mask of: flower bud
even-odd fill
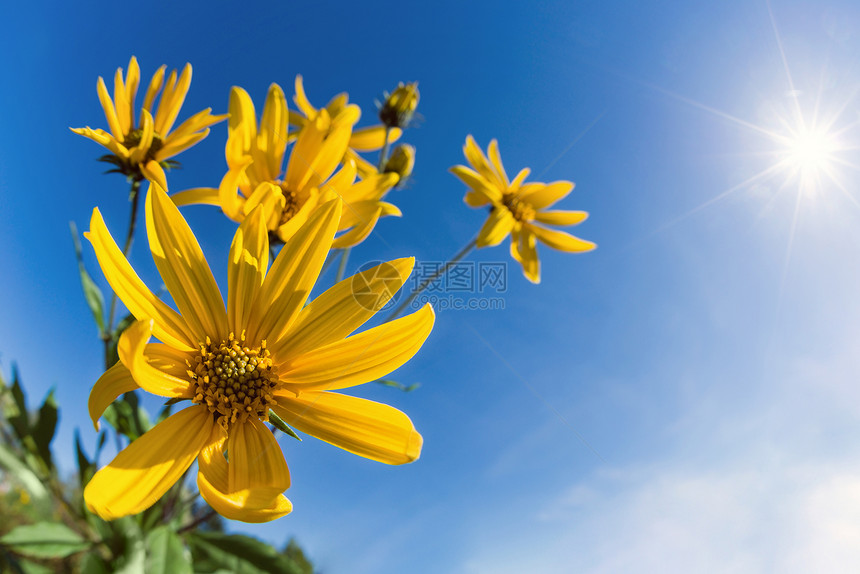
[[[379,111],[380,120],[388,127],[394,127],[403,128],[408,126],[418,105],[420,95],[417,86],[417,82],[405,84],[401,82],[392,94],[386,94],[386,98]]]
[[[406,144],[400,144],[394,150],[385,165],[384,170],[385,173],[397,173],[400,178],[398,185],[399,187],[412,173],[415,161],[415,155],[416,151],[413,145]]]

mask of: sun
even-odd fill
[[[792,167],[805,172],[816,172],[831,168],[835,153],[839,150],[839,145],[834,135],[824,130],[819,130],[800,131],[789,143],[786,153],[786,162]]]

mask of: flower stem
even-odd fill
[[[123,249],[123,255],[127,257],[131,247],[135,231],[139,204],[140,190],[141,179],[133,178],[129,195],[129,199],[131,203],[131,209],[127,234]],[[109,364],[110,359],[109,352],[111,342],[114,336],[114,329],[113,324],[115,316],[117,297],[116,293],[112,292],[108,318],[105,332],[101,335],[104,343],[105,361],[105,367],[109,368],[113,365]]]
[[[398,317],[414,300],[417,296],[438,279],[446,274],[452,266],[461,260],[467,255],[476,247],[477,237],[469,242],[430,277],[425,280],[410,294],[408,298],[395,309],[387,320],[392,320]]]
[[[192,530],[201,524],[205,522],[211,518],[217,513],[213,508],[209,510],[190,523],[180,528],[177,532],[177,534],[181,534],[188,531]]]
[[[335,280],[335,284],[340,282],[344,277],[347,261],[349,257],[350,251],[349,247],[342,250],[340,260],[337,271]]]
[[[382,173],[385,167],[388,158],[388,154],[390,145],[389,139],[391,130],[391,126],[386,126],[385,131],[384,139],[384,143],[380,153],[377,169],[378,173]]]

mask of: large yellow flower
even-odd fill
[[[123,79],[122,68],[117,69],[114,82],[114,100],[110,97],[103,78],[99,77],[97,87],[98,95],[106,117],[110,133],[101,129],[81,128],[72,128],[73,132],[89,138],[108,149],[113,156],[105,156],[107,161],[115,164],[119,172],[142,181],[144,177],[165,186],[163,167],[169,165],[168,160],[206,137],[210,131],[207,127],[225,119],[226,115],[214,116],[209,108],[197,113],[171,132],[190,86],[192,71],[191,65],[187,64],[178,79],[176,69],[171,72],[165,86],[164,81],[166,66],[161,66],[152,77],[146,93],[138,122],[134,120],[134,105],[140,79],[140,70],[136,58],[132,56],[126,78]],[[164,86],[154,117],[152,110],[154,102]]]
[[[476,244],[478,248],[499,245],[509,234],[511,238],[510,252],[513,258],[522,265],[524,275],[534,283],[540,283],[540,266],[536,248],[536,239],[555,249],[568,252],[580,252],[592,250],[596,245],[561,231],[547,228],[538,224],[564,226],[579,224],[588,217],[588,212],[545,210],[569,194],[575,185],[568,181],[558,181],[547,184],[535,182],[524,183],[530,172],[529,168],[523,168],[511,182],[503,167],[496,139],[491,141],[488,148],[489,161],[470,134],[464,146],[464,154],[473,169],[460,165],[450,168],[452,172],[470,188],[463,200],[471,207],[491,206],[490,215],[478,235]]]
[[[349,161],[336,173],[349,143],[354,122],[359,112],[356,106],[348,107],[333,117],[324,109],[305,125],[291,150],[286,170],[282,174],[282,166],[287,144],[287,105],[283,92],[277,84],[271,84],[258,129],[253,102],[245,90],[235,87],[231,90],[229,130],[226,154],[229,169],[218,188],[199,188],[180,192],[173,197],[177,205],[206,203],[220,206],[226,215],[239,223],[258,205],[264,205],[267,227],[274,237],[286,243],[319,206],[339,196],[346,204],[337,230],[343,233],[334,240],[333,248],[350,247],[364,240],[372,230],[380,217],[401,214],[397,207],[381,199],[399,180],[397,173],[378,174],[356,181],[356,166]]]
[[[161,397],[191,400],[191,405],[167,418],[128,446],[90,480],[84,494],[88,507],[106,520],[141,512],[162,496],[197,458],[199,491],[205,500],[224,517],[249,522],[267,522],[291,512],[291,504],[282,493],[290,486],[289,472],[277,442],[265,424],[270,409],[293,427],[356,454],[388,464],[403,464],[418,459],[423,441],[408,417],[393,407],[330,391],[369,382],[401,366],[417,352],[432,329],[435,314],[429,305],[406,317],[349,336],[379,310],[407,278],[415,262],[411,258],[395,260],[340,282],[305,305],[331,245],[341,210],[338,199],[320,207],[282,250],[268,271],[268,238],[261,208],[254,209],[239,227],[229,252],[227,309],[209,267],[189,226],[164,191],[152,184],[147,198],[146,217],[150,248],[162,278],[179,312],[166,305],[145,286],[117,247],[96,208],[88,235],[108,282],[138,320],[120,338],[118,363],[104,374],[92,388],[88,409],[95,425],[106,407],[121,394],[140,388]]]
[[[334,119],[340,118],[343,114],[344,121],[351,121],[353,126],[360,120],[361,110],[357,105],[348,103],[348,94],[344,92],[332,98],[326,107],[318,110],[309,102],[303,87],[303,80],[301,75],[297,75],[295,82],[295,95],[293,99],[299,111],[289,110],[289,123],[300,131],[311,120],[324,110]],[[386,126],[380,124],[372,126],[353,130],[344,159],[354,161],[362,177],[369,177],[377,172],[376,167],[359,155],[359,152],[371,152],[380,150],[385,145],[385,138]],[[392,143],[398,140],[402,134],[402,130],[396,126],[389,130],[388,142]]]

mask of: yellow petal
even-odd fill
[[[152,333],[160,340],[176,348],[188,351],[196,350],[197,339],[182,317],[156,297],[145,285],[128,262],[114,241],[107,229],[98,208],[94,208],[89,231],[84,236],[90,241],[94,248],[96,256],[108,282],[113,290],[135,317],[139,319],[152,319],[156,322]]]
[[[132,56],[129,63],[128,72],[126,76],[125,87],[126,96],[129,103],[131,118],[131,124],[134,125],[134,110],[135,98],[137,93],[140,80],[140,69],[136,57]]]
[[[199,470],[198,477],[198,488],[202,497],[217,511],[223,516],[229,519],[255,523],[267,522],[281,517],[292,511],[292,505],[277,487],[260,487],[249,489],[231,490],[229,485],[230,465],[225,458],[224,447],[226,436],[221,428],[217,426],[213,430],[214,437],[211,444],[202,450],[198,459]]]
[[[523,168],[516,176],[510,184],[509,189],[510,192],[514,192],[518,191],[520,187],[531,172],[530,168]]]
[[[281,250],[265,279],[252,311],[248,324],[248,339],[253,340],[265,339],[273,345],[286,330],[303,306],[319,274],[331,244],[341,212],[340,201],[336,200],[319,207],[309,220]]]
[[[277,405],[271,409],[286,422],[299,430],[357,455],[387,464],[397,465],[411,462],[417,459],[420,455],[423,440],[407,415],[391,406],[360,398],[330,392],[305,392],[296,397],[287,395],[276,396]]]
[[[143,109],[147,110],[151,112],[155,97],[157,96],[163,85],[166,66],[162,65],[155,73],[152,78],[147,89],[144,100]]]
[[[182,362],[178,365],[170,365],[170,368],[163,370],[151,364],[146,355],[147,344],[152,334],[152,320],[142,320],[134,323],[124,331],[119,340],[118,351],[121,362],[129,371],[137,384],[146,391],[156,395],[171,398],[193,398],[191,383],[187,379],[176,376],[177,369],[182,373]]]
[[[549,229],[534,225],[528,225],[530,231],[535,234],[540,241],[554,249],[567,252],[582,252],[592,250],[596,248],[596,244],[576,237],[562,231]]]
[[[355,150],[363,152],[375,151],[380,149],[384,146],[386,128],[381,124],[376,126],[368,127],[354,130],[350,139],[349,147]],[[402,129],[394,127],[389,131],[389,143],[397,141],[402,133]]]
[[[434,312],[428,303],[420,310],[410,315],[388,322],[359,334],[297,356],[288,349],[284,351],[284,356],[278,356],[279,377],[285,388],[292,391],[331,390],[349,387],[368,382],[391,373],[412,358],[429,335],[434,323]]]
[[[117,117],[121,132],[128,135],[134,128],[134,124],[132,112],[127,96],[122,74],[122,69],[118,68],[115,75],[114,82],[114,101]]]
[[[295,94],[293,99],[297,106],[305,115],[309,119],[316,115],[317,110],[310,103],[306,96],[303,86],[303,80],[301,75],[297,75],[295,82]]]
[[[535,214],[534,220],[547,225],[566,226],[576,225],[587,219],[589,213],[582,211],[542,211]]]
[[[491,185],[501,190],[505,188],[505,183],[500,180],[498,176],[492,168],[483,152],[476,143],[473,137],[469,135],[464,146],[464,155],[473,168]]]
[[[312,188],[307,199],[304,202],[299,210],[282,225],[277,228],[276,233],[280,240],[285,243],[289,242],[293,236],[300,228],[306,224],[309,218],[315,211],[320,204],[320,198],[316,188]],[[337,198],[329,198],[330,201]]]
[[[372,202],[376,205],[372,212],[368,213],[365,220],[357,222],[350,230],[335,238],[332,244],[332,249],[342,249],[355,246],[363,241],[367,238],[374,228],[382,211],[377,202]]]
[[[241,333],[244,329],[253,304],[262,285],[265,274],[268,268],[269,248],[267,229],[262,220],[263,213],[262,208],[257,208],[246,218],[235,234],[230,250],[228,269],[228,297],[227,310],[230,332]]]
[[[378,174],[374,174],[367,176],[347,189],[341,196],[347,203],[353,203],[365,200],[380,200],[392,187],[398,183],[400,177],[395,173],[386,173]]]
[[[128,370],[122,363],[118,362],[100,377],[91,390],[88,401],[88,410],[95,429],[99,430],[99,420],[107,407],[121,395],[139,388]]]
[[[242,208],[243,215],[250,214],[255,208],[260,207],[262,210],[262,217],[263,225],[268,229],[274,230],[277,229],[281,216],[286,205],[286,199],[281,188],[273,183],[268,181],[264,181],[258,185],[254,191],[245,202]]]
[[[263,152],[268,168],[268,175],[274,180],[281,172],[282,162],[288,139],[287,125],[288,121],[287,105],[283,90],[274,82],[269,89],[260,124],[257,139],[257,147]]]
[[[171,416],[134,441],[116,456],[110,464],[96,473],[85,489],[84,496],[88,508],[107,521],[124,516],[138,513],[153,505],[182,475],[189,467],[210,438],[214,419],[205,406],[192,406]]]
[[[449,171],[462,180],[472,190],[473,194],[468,194],[464,199],[469,206],[478,207],[491,203],[499,203],[502,199],[503,191],[476,172],[464,166],[453,166]]]
[[[536,247],[535,235],[524,227],[519,236],[519,251],[524,274],[528,280],[534,283],[540,283],[540,266],[537,254]]]
[[[246,91],[240,87],[234,86],[231,90],[229,104],[228,139],[234,138],[241,143],[241,149],[243,153],[248,154],[252,145],[256,140],[257,128],[255,111],[253,103],[250,97]]]
[[[146,217],[150,248],[157,267],[167,288],[183,316],[201,341],[208,335],[215,341],[226,339],[228,334],[227,317],[220,291],[197,241],[178,209],[165,192],[156,186],[151,186],[146,201]]]
[[[176,206],[181,206],[201,204],[220,206],[219,199],[219,190],[215,188],[192,188],[194,189],[185,190],[172,195],[171,198]]]
[[[69,128],[75,133],[88,138],[105,147],[115,155],[122,159],[126,159],[130,157],[130,153],[128,149],[119,142],[110,134],[100,129],[93,130],[87,127],[85,128]]]
[[[186,64],[180,76],[175,88],[170,95],[169,103],[165,101],[167,94],[167,90],[165,90],[165,95],[160,103],[156,121],[156,130],[161,134],[165,135],[169,133],[177,118],[185,99],[190,86],[192,75],[192,68],[190,64]],[[168,107],[163,116],[162,113],[166,103]]]
[[[131,155],[131,162],[136,163],[143,162],[147,155],[152,144],[154,135],[154,124],[151,114],[146,110],[142,110],[142,123],[141,128],[142,130],[139,143],[133,149]]]
[[[138,166],[146,179],[154,185],[157,185],[160,189],[167,190],[166,176],[162,167],[156,160],[151,160]]]
[[[119,142],[123,142],[126,134],[122,129],[117,116],[116,110],[109,94],[103,78],[99,77],[97,85],[97,90],[100,102],[104,111],[109,128],[114,138]]]
[[[290,486],[290,474],[281,449],[271,431],[259,420],[252,417],[244,423],[238,423],[231,427],[226,444],[230,459],[228,471],[228,487],[230,492],[246,489],[273,488],[282,493]]]
[[[519,195],[520,199],[528,203],[538,210],[548,207],[561,199],[570,193],[574,187],[574,183],[567,181],[559,181],[544,185],[540,185],[533,189],[523,186]]]
[[[239,194],[239,183],[244,175],[247,168],[252,162],[251,158],[244,156],[244,160],[235,167],[228,170],[221,182],[219,186],[219,202],[224,212],[227,216],[235,221],[241,222],[244,217],[243,209],[244,199]]]
[[[344,203],[343,211],[339,225],[339,230],[344,230],[359,225],[364,225],[369,221],[378,218],[380,210],[380,202],[375,200],[357,201],[349,203]]]
[[[170,158],[193,146],[207,137],[210,132],[209,128],[202,131],[178,138],[172,135],[168,139],[169,142],[156,152],[156,158],[160,161]]]
[[[498,245],[502,241],[509,235],[514,226],[515,220],[511,212],[506,207],[495,207],[478,234],[476,246],[479,248]]]
[[[314,119],[308,122],[301,131],[295,143],[290,155],[284,180],[286,187],[294,192],[301,190],[310,179],[313,174],[314,166],[320,153],[327,134],[327,113],[323,112]]]
[[[341,340],[356,330],[386,305],[402,286],[412,271],[415,262],[414,258],[403,258],[380,264],[341,281],[324,292],[302,309],[297,318],[285,336],[269,346],[274,357],[285,356],[290,353],[296,356]]]
[[[335,196],[343,198],[352,188],[355,180],[357,169],[354,161],[345,159],[343,167],[328,180],[324,185],[320,187],[320,192],[324,194],[333,193]]]
[[[503,166],[498,147],[498,143],[496,139],[492,139],[488,148],[488,154],[494,170],[499,178],[501,183],[503,183],[506,188],[509,186],[509,181]]]

